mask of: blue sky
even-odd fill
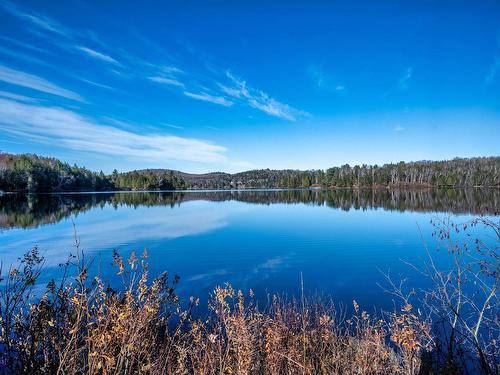
[[[500,155],[500,3],[496,1],[447,2],[407,1],[307,1],[236,1],[128,2],[98,1],[31,1],[13,2],[0,0],[0,150],[7,152],[27,152],[48,155],[104,172],[152,167],[174,168],[191,172],[222,171],[232,172],[256,168],[316,169],[349,163],[375,163],[460,157]]]

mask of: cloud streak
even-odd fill
[[[10,38],[6,36],[0,36],[0,40],[1,39],[10,43],[14,45],[22,47],[22,48],[37,52],[38,52],[45,54],[50,54],[50,52],[46,50],[32,45],[18,40],[16,39]]]
[[[82,77],[76,77],[75,75],[74,79],[75,78],[90,85],[100,88],[112,91],[117,91],[116,89],[110,86],[100,83],[92,81]]]
[[[36,99],[22,95],[17,94],[5,91],[0,91],[0,97],[11,99],[22,102],[36,102]]]
[[[48,17],[29,11],[27,11],[16,5],[8,1],[4,1],[0,0],[0,6],[10,14],[22,20],[27,21],[30,25],[35,26],[36,29],[28,28],[29,31],[41,37],[47,38],[43,32],[49,32],[65,39],[65,42],[51,40],[51,42],[62,48],[69,49],[73,49],[85,54],[95,59],[119,66],[122,66],[117,60],[107,54],[95,50],[86,46],[75,44],[76,39],[85,39],[85,35],[79,32],[64,26],[60,23]],[[95,41],[96,37],[91,38]]]
[[[8,1],[0,1],[0,6],[9,13],[19,18],[29,22],[33,25],[42,30],[51,32],[67,38],[71,38],[73,33],[72,31],[62,25],[58,22],[52,19],[38,14],[32,13],[25,11],[20,7]]]
[[[277,100],[263,91],[249,86],[245,81],[212,64],[210,68],[204,58],[198,67],[201,71],[188,72],[176,63],[172,64],[172,58],[167,57],[168,62],[150,62],[122,51],[112,54],[88,47],[97,41],[99,45],[104,46],[95,34],[84,33],[67,27],[52,19],[5,0],[0,0],[0,6],[10,14],[28,23],[32,26],[30,30],[46,40],[50,33],[59,38],[48,38],[49,41],[58,47],[70,52],[79,52],[93,59],[122,68],[118,70],[108,67],[110,71],[123,78],[141,77],[155,83],[178,89],[177,93],[198,101],[202,101],[226,107],[230,107],[236,104],[246,105],[271,116],[291,121],[310,116],[307,112],[297,109]],[[76,100],[81,100],[78,95],[48,82],[34,76],[28,77],[22,77],[16,76],[17,84]],[[86,82],[102,88],[110,88],[103,85],[88,81]],[[3,76],[4,81],[8,82],[8,77]],[[126,66],[122,65],[122,61],[127,61]],[[119,56],[118,61],[113,55]],[[193,58],[193,52],[188,50]],[[194,54],[201,54],[199,50]]]
[[[236,104],[242,105],[246,105],[272,116],[291,121],[310,116],[308,112],[294,108],[273,98],[265,92],[251,87],[242,79],[235,76],[228,69],[223,69],[212,63],[208,64],[203,58],[202,70],[194,73],[186,70],[177,66],[156,64],[146,62],[144,65],[155,68],[155,74],[145,77],[150,81],[180,88],[182,94],[196,100],[208,102],[226,107],[230,107]],[[190,49],[191,54],[198,55],[200,51]],[[342,86],[338,86],[337,90],[340,91],[345,88]],[[182,74],[182,80],[178,78]]]
[[[151,81],[162,84],[167,85],[179,87],[185,87],[185,85],[183,83],[176,79],[159,76],[151,76],[147,78]]]
[[[203,93],[196,93],[185,91],[184,90],[183,94],[188,97],[198,100],[220,105],[227,107],[231,107],[234,103],[224,97],[220,96],[214,96],[207,93],[201,92]]]
[[[181,130],[185,128],[184,127],[177,125],[166,123],[162,123],[162,125],[175,129]]]
[[[94,50],[84,46],[76,46],[76,49],[86,54],[86,55],[99,60],[117,65],[121,65],[119,62],[110,56],[100,52]]]
[[[61,108],[27,104],[5,99],[0,99],[0,130],[15,137],[33,140],[39,143],[52,144],[57,144],[68,149],[141,160],[151,163],[163,163],[167,160],[178,160],[203,163],[232,163],[224,154],[227,148],[203,140],[158,134],[139,134],[132,131],[117,128],[109,125],[97,123],[75,112]]]
[[[44,61],[30,55],[23,53],[24,52],[15,51],[9,48],[3,47],[0,46],[0,53],[14,57],[14,58],[27,61],[31,63],[47,66],[51,65]]]
[[[10,68],[0,64],[0,81],[23,87],[24,87],[58,96],[77,101],[84,102],[83,98],[77,94],[69,90],[60,87],[40,77]]]
[[[253,108],[261,111],[269,115],[291,121],[295,121],[299,118],[307,117],[311,115],[305,111],[299,110],[289,106],[276,100],[263,91],[249,87],[246,81],[236,77],[228,71],[225,75],[229,78],[231,86],[224,85],[219,83],[218,86],[224,93],[234,98],[242,100],[248,105]]]

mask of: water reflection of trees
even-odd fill
[[[496,214],[500,212],[500,189],[433,189],[411,190],[358,190],[340,189],[338,190],[301,190],[261,191],[257,190],[243,191],[228,191],[160,192],[106,193],[90,194],[6,195],[0,196],[0,228],[28,228],[55,223],[63,219],[94,208],[109,206],[115,207],[126,206],[138,207],[145,206],[167,206],[174,207],[188,201],[205,200],[218,202],[234,200],[254,204],[308,204],[348,210],[371,209],[380,208],[400,211],[441,212],[480,214]]]

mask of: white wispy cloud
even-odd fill
[[[405,130],[405,127],[401,126],[402,125],[398,125],[394,127],[393,130],[393,131],[397,132],[401,132]]]
[[[95,59],[120,66],[122,65],[114,58],[107,54],[85,46],[76,43],[75,40],[88,39],[88,35],[94,42],[98,40],[97,36],[90,31],[85,34],[73,29],[69,28],[50,18],[24,9],[8,1],[0,0],[0,6],[13,15],[30,23],[31,26],[35,26],[35,30],[34,28],[27,29],[43,38],[45,33],[41,33],[38,31],[48,31],[67,40],[62,43],[60,38],[48,39],[54,44],[64,49],[73,49],[81,52]]]
[[[270,115],[292,121],[296,121],[298,117],[304,117],[309,116],[307,112],[295,109],[268,96],[266,93],[259,91],[256,96],[248,98],[248,102],[250,106]]]
[[[68,29],[58,22],[48,17],[31,12],[25,10],[19,6],[9,1],[2,0],[0,2],[0,6],[5,10],[11,14],[30,23],[38,28],[42,30],[51,32],[67,38],[71,38],[73,33],[72,30]]]
[[[311,116],[305,111],[299,110],[289,106],[276,100],[263,91],[249,87],[246,81],[236,77],[228,71],[225,75],[229,78],[231,86],[218,83],[220,90],[231,97],[243,100],[251,107],[259,110],[270,115],[292,121],[298,120],[298,118]]]
[[[117,65],[120,65],[120,63],[109,55],[99,52],[84,46],[78,45],[80,46],[76,46],[76,49],[84,53],[89,56],[99,60]]]
[[[116,89],[115,88],[108,85],[107,85],[90,80],[81,77],[77,77],[75,76],[74,78],[91,85],[97,87],[112,91],[116,91]]]
[[[159,67],[159,69],[165,73],[170,74],[181,74],[185,72],[181,69],[175,66],[169,65],[164,65]]]
[[[108,67],[108,71],[124,78],[141,77],[156,83],[177,88],[177,93],[193,99],[228,107],[238,104],[246,105],[272,116],[292,121],[309,116],[307,112],[297,109],[277,100],[261,90],[249,87],[245,81],[230,74],[216,66],[209,67],[204,58],[200,66],[202,71],[187,72],[177,58],[165,58],[167,62],[149,62],[123,51],[111,53],[98,50],[89,47],[87,42],[98,41],[100,46],[105,46],[96,35],[71,29],[52,19],[6,0],[0,0],[0,6],[13,15],[30,23],[31,31],[40,30],[38,34],[42,37],[50,32],[64,38],[47,38],[50,42],[67,51],[80,52],[94,59],[115,65]],[[17,84],[77,100],[81,100],[78,95],[51,84],[47,81],[36,80],[34,75],[21,80],[19,76],[15,78]],[[98,83],[87,81],[97,87],[111,88]],[[217,84],[222,74],[227,83]],[[4,78],[5,81],[13,82],[14,78]],[[127,61],[126,66],[122,65],[121,61]],[[340,85],[337,90],[343,90]],[[121,67],[117,71],[114,67]],[[202,53],[197,50],[196,54]]]
[[[224,97],[220,96],[214,96],[207,93],[201,92],[203,93],[196,93],[185,91],[182,93],[186,96],[197,100],[204,101],[228,107],[232,106],[234,103]]]
[[[162,125],[175,129],[183,129],[185,128],[181,126],[168,123],[162,123]]]
[[[0,97],[11,99],[18,101],[25,102],[35,102],[38,101],[34,98],[33,98],[26,96],[17,94],[10,92],[4,91],[0,91]]]
[[[44,61],[40,59],[22,52],[13,50],[9,48],[0,46],[0,53],[10,56],[14,57],[14,58],[30,62],[31,63],[47,66],[51,66],[51,65]]]
[[[399,89],[404,91],[408,89],[410,81],[413,75],[413,69],[412,67],[408,67],[405,72],[403,76],[399,79]]]
[[[42,92],[70,99],[77,101],[84,102],[84,99],[79,95],[69,90],[63,88],[42,78],[35,75],[12,69],[6,66],[0,65],[0,81],[1,81],[15,85],[30,88]]]
[[[275,99],[263,91],[251,87],[242,79],[235,76],[228,69],[223,69],[214,63],[208,63],[209,58],[198,49],[191,48],[188,43],[186,47],[192,56],[203,55],[201,69],[195,72],[190,71],[176,65],[164,65],[144,62],[143,65],[155,69],[156,74],[144,77],[151,81],[181,88],[179,92],[190,98],[229,107],[237,104],[246,105],[272,116],[292,121],[311,115],[305,111],[297,109]],[[344,86],[337,86],[338,91],[344,90]]]
[[[45,54],[51,54],[50,52],[44,49],[16,39],[11,38],[6,36],[0,35],[0,39],[4,40],[14,45],[19,46],[25,49],[27,49]]]
[[[160,134],[140,134],[130,130],[121,129],[110,125],[98,123],[73,111],[62,108],[28,104],[6,99],[0,99],[0,131],[5,134],[40,143],[55,144],[68,149],[145,161],[147,163],[164,163],[168,160],[177,160],[204,163],[215,163],[230,164],[233,162],[224,155],[226,148],[203,140]]]
[[[177,79],[164,77],[160,76],[151,76],[147,78],[150,79],[148,80],[158,83],[168,85],[179,87],[185,87],[185,85]]]

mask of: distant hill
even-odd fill
[[[186,187],[193,189],[220,189],[229,188],[231,181],[231,174],[226,173],[222,172],[216,172],[200,174],[194,174],[177,171],[173,170],[174,175],[182,179],[185,183]]]
[[[231,189],[254,188],[299,188],[322,187],[441,187],[500,187],[500,157],[484,157],[480,158],[458,158],[446,161],[432,161],[404,162],[388,164],[382,166],[372,165],[332,167],[326,170],[311,170],[307,171],[293,170],[275,170],[267,169],[253,170],[232,174],[218,172],[205,174],[189,174],[177,171],[171,171],[177,176],[183,179],[187,188],[198,189]]]
[[[56,159],[29,154],[16,155],[0,153],[0,191],[44,192],[67,191],[141,190],[219,189],[284,188],[306,188],[315,187],[338,188],[342,187],[363,188],[432,187],[500,187],[500,157],[460,158],[444,161],[427,161],[391,163],[382,166],[372,165],[332,167],[326,170],[275,170],[267,169],[253,170],[232,174],[219,172],[200,174],[193,174],[167,169],[146,169],[120,173],[115,170],[111,175],[106,175],[102,172],[92,172],[85,168],[70,165]]]

